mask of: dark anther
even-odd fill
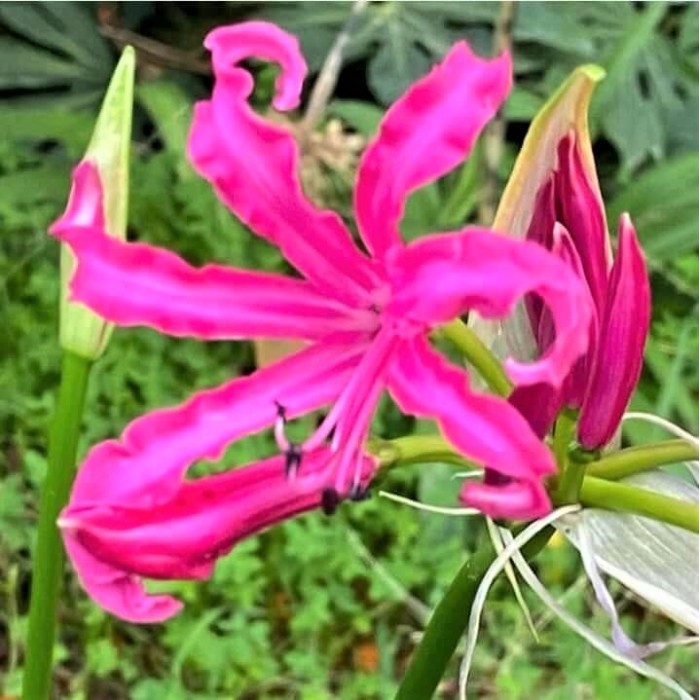
[[[321,504],[322,509],[325,515],[329,516],[334,514],[338,507],[341,501],[341,499],[337,491],[334,488],[328,487],[323,489],[322,493]]]
[[[286,409],[280,402],[276,401],[274,401],[277,411],[277,413],[278,417],[282,419],[282,421],[286,423],[287,419],[286,413]]]
[[[367,500],[371,497],[371,493],[368,487],[364,487],[359,484],[357,484],[350,489],[349,497],[351,501],[355,502],[359,502]]]
[[[301,446],[295,443],[291,443],[285,454],[285,476],[288,478],[295,476],[297,471],[301,464],[302,458],[302,451]]]

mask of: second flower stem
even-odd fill
[[[22,693],[23,700],[45,700],[50,697],[53,648],[55,635],[56,609],[64,568],[64,551],[56,521],[68,498],[75,474],[77,446],[89,374],[93,362],[65,350],[62,365],[61,382],[49,440],[47,471],[41,494],[37,540],[33,566],[27,642],[27,654],[24,671]]]

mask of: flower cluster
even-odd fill
[[[360,161],[353,197],[359,243],[338,214],[317,208],[303,193],[298,176],[299,149],[288,129],[257,114],[248,103],[254,80],[241,63],[252,56],[280,65],[273,105],[280,112],[297,107],[306,67],[295,39],[272,24],[253,22],[213,30],[205,41],[212,54],[215,82],[211,98],[196,105],[188,146],[189,159],[227,207],[256,234],[273,244],[300,275],[290,276],[216,265],[194,268],[170,251],[108,237],[101,223],[102,184],[94,164],[86,159],[75,169],[70,208],[51,232],[70,247],[77,261],[70,297],[119,326],[145,325],[171,335],[213,339],[298,339],[303,349],[263,369],[198,394],[180,406],[158,410],[133,421],[119,438],[93,447],[81,467],[70,501],[59,522],[69,554],[87,592],[106,609],[127,620],[160,621],[178,612],[181,604],[173,596],[147,594],[142,579],[199,579],[209,576],[216,561],[241,539],[283,519],[316,508],[330,513],[345,499],[363,499],[379,462],[366,448],[373,411],[385,389],[404,413],[434,420],[455,449],[500,478],[466,483],[460,499],[492,517],[532,519],[552,509],[544,480],[555,472],[555,460],[541,437],[564,405],[581,408],[580,441],[595,448],[611,439],[638,375],[649,313],[649,296],[643,260],[628,218],[621,222],[619,251],[612,268],[598,187],[587,171],[574,133],[561,135],[552,172],[537,187],[524,241],[475,226],[430,236],[406,245],[399,227],[407,199],[414,190],[443,176],[467,157],[477,137],[507,97],[511,83],[510,56],[482,60],[462,41],[390,108]],[[540,353],[532,362],[506,361],[506,371],[516,389],[510,401],[472,390],[467,373],[437,352],[428,341],[431,330],[470,311],[488,320],[508,317],[523,298]],[[193,463],[218,458],[237,438],[272,427],[280,451],[267,459],[208,477],[186,478]],[[327,407],[327,414],[313,433],[297,445],[285,435],[286,420]]]

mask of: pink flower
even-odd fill
[[[214,30],[207,38],[216,78],[212,99],[196,105],[188,152],[196,169],[211,182],[222,201],[255,232],[275,245],[303,278],[210,265],[197,270],[167,250],[109,239],[100,229],[64,219],[52,231],[71,247],[79,262],[73,281],[73,297],[121,326],[148,325],[168,334],[206,339],[298,338],[309,346],[281,362],[196,396],[180,407],[156,411],[132,422],[120,440],[99,444],[88,454],[61,522],[68,551],[88,592],[104,607],[123,618],[140,621],[162,620],[180,607],[171,596],[147,596],[140,578],[201,578],[210,574],[214,560],[240,539],[290,515],[321,506],[330,511],[342,498],[362,496],[376,466],[364,448],[376,402],[385,387],[405,412],[435,419],[460,452],[513,479],[504,489],[474,484],[468,500],[488,513],[522,518],[539,514],[551,507],[541,479],[555,470],[551,455],[518,412],[500,398],[473,393],[464,370],[450,364],[428,344],[429,331],[472,308],[489,318],[504,316],[526,293],[537,292],[551,311],[557,334],[546,354],[533,364],[507,363],[514,382],[560,385],[586,347],[590,312],[584,287],[568,266],[535,243],[517,242],[478,228],[436,235],[407,246],[400,240],[399,225],[408,194],[460,164],[509,91],[511,70],[507,54],[491,62],[475,57],[465,43],[456,44],[443,61],[390,108],[359,166],[354,207],[360,234],[369,254],[363,253],[338,215],[317,209],[303,194],[297,177],[298,149],[289,132],[257,115],[247,103],[254,82],[240,62],[253,56],[281,65],[273,106],[283,111],[297,106],[306,68],[295,39],[270,23],[254,22]],[[187,481],[184,476],[194,461],[219,458],[226,446],[240,437],[273,425],[284,455],[219,476]],[[289,443],[284,434],[285,420],[331,404],[321,427],[299,446]],[[93,196],[90,163],[83,163],[75,172],[75,189]]]
[[[592,161],[583,158],[581,145],[573,129],[559,141],[556,151],[556,166],[537,194],[526,238],[539,243],[569,264],[586,283],[595,312],[591,329],[591,341],[587,353],[579,360],[570,376],[559,390],[551,386],[517,388],[511,400],[529,419],[539,433],[544,434],[563,405],[579,409],[578,439],[586,449],[596,449],[605,446],[613,437],[641,373],[644,347],[650,323],[651,304],[649,280],[643,254],[629,216],[624,214],[619,221],[617,255],[612,263],[604,209]],[[545,351],[554,336],[550,313],[538,300],[530,298],[526,308],[539,350]]]

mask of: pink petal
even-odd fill
[[[205,44],[211,51],[216,80],[212,100],[197,103],[188,144],[189,156],[197,171],[213,184],[220,199],[251,229],[279,247],[283,255],[303,274],[319,288],[341,299],[356,302],[367,299],[367,289],[372,286],[374,277],[368,261],[357,248],[339,216],[333,212],[318,210],[303,194],[298,176],[299,149],[289,131],[258,116],[247,102],[253,87],[252,77],[246,69],[237,65],[241,60],[256,57],[278,63],[281,69],[273,105],[280,111],[297,106],[306,68],[295,38],[274,25],[263,22],[248,22],[237,25],[217,28],[207,36]]]
[[[464,485],[460,494],[460,500],[468,507],[477,508],[491,518],[504,518],[520,520],[529,520],[541,517],[551,511],[551,503],[546,490],[540,481],[513,481],[503,485],[494,486],[483,483],[468,481]]]
[[[161,621],[179,611],[180,604],[170,597],[145,595],[139,576],[163,579],[201,579],[210,575],[216,560],[227,553],[237,542],[287,518],[321,506],[324,501],[324,469],[332,452],[324,448],[304,456],[299,475],[293,481],[285,476],[284,456],[276,456],[259,463],[191,481],[181,481],[169,500],[150,506],[127,505],[115,507],[107,504],[84,508],[71,506],[62,514],[61,523],[72,559],[87,590],[106,609],[122,618],[139,622]],[[362,484],[366,483],[375,467],[372,459],[364,458]],[[332,498],[343,498],[348,494],[346,489]]]
[[[424,337],[418,336],[402,345],[393,364],[389,381],[389,391],[402,410],[418,417],[435,419],[445,436],[461,453],[503,475],[526,481],[537,481],[555,469],[551,454],[533,432],[519,412],[504,400],[493,396],[477,394],[471,391],[467,375],[461,370],[450,364],[432,348]]]
[[[204,339],[281,338],[320,339],[364,330],[374,323],[371,312],[349,308],[321,294],[307,282],[280,275],[211,265],[195,269],[172,252],[144,244],[126,243],[107,236],[103,229],[72,226],[62,220],[53,225],[51,232],[70,246],[79,263],[71,283],[71,299],[82,302],[106,319],[123,326],[148,325],[162,332],[177,336],[192,336]]]
[[[182,608],[182,603],[171,595],[151,595],[146,593],[143,583],[138,577],[127,573],[101,561],[90,553],[67,527],[62,532],[64,544],[70,559],[86,592],[104,609],[123,619],[131,622],[148,623],[160,622],[177,614]]]
[[[418,81],[389,109],[381,123],[379,134],[366,150],[359,167],[355,195],[355,211],[361,234],[368,248],[375,257],[383,257],[388,250],[400,243],[399,226],[406,198],[411,192],[443,175],[460,163],[468,154],[481,130],[495,114],[509,92],[511,84],[511,60],[507,53],[494,60],[485,60],[475,56],[464,41],[454,46],[442,62],[425,77]]]
[[[561,141],[558,147],[558,170],[556,176],[558,219],[568,229],[576,249],[598,313],[602,315],[605,301],[609,264],[607,249],[608,234],[604,208],[597,186],[590,183],[587,176],[581,153],[572,133]]]
[[[509,403],[521,413],[537,436],[543,438],[547,435],[564,403],[564,393],[562,389],[557,390],[549,384],[542,383],[516,387],[508,398]]]
[[[620,220],[618,249],[611,273],[606,303],[601,326],[600,341],[595,365],[579,423],[579,440],[584,447],[591,449],[602,447],[612,439],[639,378],[642,369],[644,345],[648,334],[651,314],[651,296],[648,275],[643,253],[628,215],[623,215]]]
[[[574,408],[580,408],[584,400],[588,385],[592,367],[596,354],[598,341],[599,325],[597,313],[593,313],[591,319],[589,330],[589,345],[586,353],[578,359],[562,391],[564,404]],[[585,280],[585,273],[579,253],[567,229],[559,223],[554,226],[552,252],[569,265],[579,279]],[[595,310],[595,303],[590,292],[590,288],[586,285],[586,290],[588,294],[588,305]],[[550,314],[548,313],[550,329],[550,334],[554,332]],[[546,340],[547,344],[540,347],[548,347],[551,341],[551,337]]]
[[[555,322],[556,338],[542,358],[530,364],[507,360],[506,369],[516,384],[548,383],[559,387],[576,361],[587,349],[589,325],[592,313],[586,287],[568,265],[535,243],[515,240],[481,229],[469,228],[461,232],[433,236],[419,240],[392,256],[389,267],[394,295],[387,312],[397,317],[408,317],[417,322],[432,325],[442,323],[473,309],[486,318],[502,317],[510,313],[518,299],[532,292],[539,295],[547,306]]]
[[[283,405],[290,418],[318,408],[334,400],[348,381],[364,347],[322,344],[312,346],[275,364],[216,388],[201,392],[180,406],[156,410],[132,422],[119,440],[106,441],[92,448],[78,474],[70,502],[70,509],[103,504],[126,506],[154,506],[170,499],[179,487],[182,475],[196,461],[218,459],[229,444],[241,437],[273,424],[277,416],[277,403]]]
[[[98,170],[92,162],[83,160],[74,168],[72,176],[72,185],[68,203],[65,212],[52,226],[51,230],[73,227],[96,227],[101,229],[105,228],[103,200],[103,190]]]

